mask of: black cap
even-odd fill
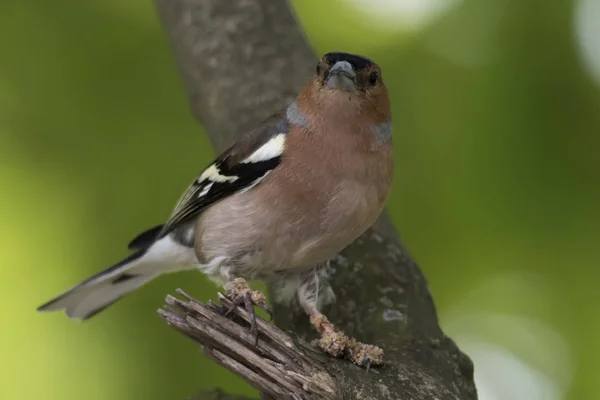
[[[374,64],[373,61],[365,57],[353,54],[341,52],[331,52],[324,55],[323,57],[328,64],[331,65],[335,64],[336,62],[345,61],[351,64],[356,71],[360,70],[364,68],[368,68]]]

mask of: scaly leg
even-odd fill
[[[272,317],[271,312],[267,304],[265,295],[262,292],[251,289],[245,279],[241,278],[236,278],[224,284],[225,296],[233,302],[234,307],[243,305],[246,310],[251,316],[251,322],[250,331],[255,337],[255,344],[258,344],[258,335],[255,312],[253,306],[255,305],[260,307]],[[227,311],[226,315],[232,312],[233,308]]]
[[[310,316],[310,321],[321,336],[318,342],[318,346],[324,351],[334,357],[340,358],[345,357],[355,364],[360,366],[369,368],[372,365],[381,365],[383,362],[383,350],[376,346],[362,343],[353,338],[351,338],[341,331],[337,331],[332,323],[318,310],[319,298],[323,294],[327,295],[332,291],[327,282],[322,280],[322,272],[319,267],[303,274],[297,291],[298,299],[305,312]]]

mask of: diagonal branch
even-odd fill
[[[323,360],[302,346],[294,348],[310,360],[303,373],[306,378],[314,371],[322,371],[332,377],[338,395],[351,399],[477,399],[472,363],[440,329],[434,304],[423,275],[401,242],[388,217],[383,215],[376,225],[333,261],[332,285],[338,302],[326,312],[332,322],[351,336],[384,348],[386,365],[369,373],[347,362],[333,359]],[[204,126],[216,148],[222,150],[241,134],[290,103],[314,69],[316,57],[306,42],[286,2],[281,0],[157,0],[158,8],[180,69],[193,113]],[[259,353],[244,345],[243,334],[221,317],[218,324],[199,313],[196,306],[186,305],[169,298],[178,311],[168,315],[169,322],[185,333],[204,344],[208,356],[242,376],[259,389],[275,398],[281,398],[257,378],[274,380],[263,368],[260,374],[240,360],[253,354],[253,361]],[[313,333],[304,314],[275,305],[275,319],[278,326],[293,332],[296,345],[312,338]],[[215,344],[214,337],[206,334],[208,328],[214,333],[227,329],[236,329],[235,342]],[[282,351],[282,346],[274,346],[261,356],[266,360],[271,360],[272,352]],[[245,348],[244,357],[230,349],[226,344]],[[189,321],[197,319],[205,322],[192,328]],[[288,385],[294,385],[294,379],[281,381]],[[298,395],[309,394],[303,386]],[[209,304],[205,308],[216,313],[216,309]],[[298,365],[285,363],[285,368]]]
[[[296,342],[292,337],[274,325],[257,317],[259,339],[256,345],[254,336],[248,330],[251,318],[245,310],[235,306],[220,294],[220,305],[210,302],[203,304],[179,290],[177,292],[186,299],[182,300],[170,296],[166,300],[167,306],[159,310],[159,314],[172,326],[187,336],[203,345],[205,355],[243,378],[262,392],[275,398],[292,400],[313,398],[336,399],[338,391],[335,381],[324,369],[318,366],[320,356],[310,346],[300,341]],[[228,310],[232,310],[233,320],[223,316]]]

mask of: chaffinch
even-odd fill
[[[341,52],[324,54],[317,66],[316,73],[285,111],[271,118],[244,136],[209,165],[183,195],[166,223],[141,233],[128,245],[134,252],[119,263],[97,274],[40,307],[40,311],[65,310],[70,318],[86,320],[101,311],[128,293],[164,273],[198,268],[213,280],[225,286],[225,293],[237,305],[245,305],[253,315],[252,304],[268,309],[263,294],[250,289],[245,280],[266,280],[274,283],[276,299],[280,303],[296,298],[322,336],[320,346],[335,357],[358,351],[347,347],[359,344],[364,357],[350,359],[359,364],[381,362],[381,350],[373,346],[363,345],[336,331],[319,309],[335,299],[326,277],[326,263],[370,227],[382,211],[392,183],[393,170],[391,113],[389,99],[379,66],[368,58]]]

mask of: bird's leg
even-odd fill
[[[327,291],[331,291],[327,282],[320,282],[320,276],[319,269],[315,269],[303,274],[297,293],[299,301],[304,310],[310,317],[310,322],[321,336],[318,341],[318,345],[323,351],[332,356],[338,358],[345,357],[355,364],[364,367],[368,368],[373,365],[381,365],[383,362],[383,350],[376,346],[362,343],[353,338],[349,337],[343,332],[335,329],[334,325],[330,322],[326,316],[319,311],[318,307],[320,294],[327,294]]]
[[[245,279],[241,278],[236,278],[231,280],[224,285],[225,296],[232,301],[234,307],[243,305],[246,310],[251,316],[250,331],[255,337],[256,345],[258,342],[258,335],[255,312],[253,306],[255,305],[262,308],[272,319],[272,315],[266,301],[266,296],[261,292],[256,290],[252,290]],[[230,313],[233,309],[227,311],[226,315]]]

